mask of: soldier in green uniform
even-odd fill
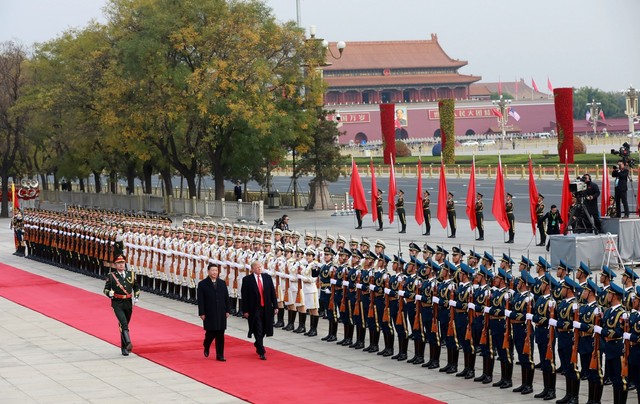
[[[424,235],[430,235],[431,225],[430,221],[431,223],[430,199],[430,195],[429,191],[425,190],[422,202],[422,206],[424,219],[425,223],[425,233],[422,234]]]
[[[376,207],[377,215],[379,227],[376,231],[382,231],[383,229],[383,199],[382,197],[383,191],[379,189],[377,190]]]
[[[536,204],[536,210],[537,226],[540,236],[540,243],[537,244],[537,246],[544,246],[546,242],[546,235],[544,223],[544,211],[545,207],[544,202],[544,197],[542,194],[538,194],[538,200]]]
[[[448,191],[448,195],[446,203],[448,221],[451,230],[451,234],[447,237],[451,238],[455,238],[456,234],[456,212],[455,207],[454,194]]]
[[[134,273],[125,269],[125,258],[121,255],[115,259],[116,270],[109,273],[106,280],[104,290],[104,294],[111,299],[111,305],[118,321],[121,337],[121,351],[123,356],[128,356],[133,347],[131,341],[129,333],[129,325],[131,318],[134,304],[137,303],[140,292],[140,288],[136,281]]]
[[[506,195],[506,202],[505,207],[508,220],[509,224],[509,240],[505,243],[514,243],[515,231],[515,217],[513,212],[514,208],[512,200],[512,194],[508,193]]]
[[[401,225],[401,229],[399,233],[406,233],[406,215],[404,205],[404,194],[403,190],[399,190],[398,194],[398,198],[396,204],[396,210]]]
[[[483,194],[478,192],[476,196],[475,209],[475,215],[479,236],[476,240],[480,241],[484,240],[484,228],[483,211],[484,205],[483,200]]]
[[[10,228],[14,230],[14,234],[16,250],[14,255],[19,256],[25,256],[25,249],[23,240],[24,228],[24,222],[22,213],[18,208],[12,218]]]

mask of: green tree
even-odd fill
[[[625,112],[626,107],[624,95],[614,92],[605,92],[601,90],[590,87],[582,87],[574,90],[573,102],[574,110],[574,119],[585,119],[586,113],[590,108],[586,105],[594,100],[600,103],[600,107],[606,118],[619,118],[626,117]]]

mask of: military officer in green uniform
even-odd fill
[[[398,198],[396,204],[396,210],[401,225],[401,229],[399,233],[406,233],[406,215],[404,205],[404,194],[403,190],[399,190],[398,194]]]
[[[424,235],[430,235],[431,225],[430,196],[429,198],[430,194],[429,191],[425,190],[424,195],[422,201],[422,205],[423,213],[425,224],[425,233],[422,234]]]
[[[125,266],[126,260],[121,254],[115,259],[116,270],[109,273],[106,280],[104,290],[104,294],[111,299],[111,305],[118,320],[121,337],[121,351],[123,356],[128,356],[133,347],[131,341],[129,333],[129,325],[133,309],[133,305],[137,303],[140,292],[140,288],[132,271],[126,270]]]
[[[479,237],[475,240],[480,241],[484,241],[484,224],[483,211],[484,205],[483,200],[483,194],[478,192],[476,197],[475,208],[475,212],[476,224],[478,229]]]
[[[515,217],[513,212],[514,208],[512,200],[512,196],[509,192],[506,195],[506,201],[505,208],[509,224],[509,238],[507,243],[514,243],[515,231]]]

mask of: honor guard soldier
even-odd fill
[[[360,284],[356,286],[360,291],[360,305],[361,309],[360,314],[365,328],[369,330],[369,345],[362,351],[367,352],[372,351],[374,339],[379,329],[376,319],[368,314],[374,314],[370,312],[371,303],[370,294],[370,286],[374,279],[373,273],[374,269],[374,264],[378,258],[376,254],[369,250],[365,256],[363,267],[362,266],[360,273]]]
[[[448,192],[446,203],[447,214],[449,225],[451,230],[451,234],[447,237],[452,238],[456,238],[456,212],[455,208],[454,193]]]
[[[616,276],[616,275],[607,265],[603,265],[602,270],[600,274],[600,282],[602,285],[597,300],[598,305],[603,309],[609,308],[607,298],[610,286]],[[608,377],[605,375],[605,379]]]
[[[623,334],[623,339],[630,342],[627,343],[630,347],[628,355],[628,364],[629,384],[633,383],[636,387],[639,402],[640,400],[640,391],[638,391],[638,386],[640,386],[640,308],[640,285],[635,290],[635,294],[632,300],[632,307],[629,316],[629,330]]]
[[[506,329],[505,312],[511,298],[509,294],[510,284],[512,285],[513,279],[511,275],[502,268],[499,268],[494,283],[495,289],[492,294],[491,299],[491,305],[485,308],[485,313],[489,314],[490,321],[489,325],[492,343],[498,354],[498,359],[501,363],[501,379],[497,382],[493,383],[493,387],[499,387],[503,389],[512,387],[512,377],[513,367],[511,345],[508,340],[510,333],[506,334],[507,342],[505,342],[505,333]]]
[[[463,377],[466,379],[471,379],[475,377],[475,361],[471,358],[475,357],[475,349],[471,335],[471,325],[469,315],[475,313],[469,309],[468,303],[473,303],[473,288],[470,280],[474,277],[474,270],[465,263],[460,263],[460,269],[458,272],[459,284],[454,297],[448,304],[455,308],[455,320],[456,334],[463,351],[464,357],[464,369],[460,372],[456,374],[456,377]]]
[[[594,332],[600,334],[604,344],[604,352],[606,364],[606,368],[609,372],[613,388],[614,403],[626,403],[628,391],[626,378],[622,374],[622,362],[624,361],[623,344],[624,325],[628,320],[628,315],[621,303],[625,291],[615,283],[611,283],[609,289],[607,296],[607,304],[608,308],[605,312],[602,322],[602,326],[594,326]]]
[[[137,302],[140,292],[139,286],[136,281],[134,273],[126,269],[126,259],[122,256],[118,256],[115,261],[116,266],[116,270],[109,273],[106,280],[104,290],[104,294],[111,299],[111,305],[118,321],[121,337],[121,354],[127,357],[133,348],[129,333],[129,325],[131,318],[133,309],[133,305]]]
[[[295,327],[295,321],[297,313],[295,307],[295,303],[297,291],[297,274],[295,268],[295,261],[294,252],[295,247],[291,245],[284,245],[285,259],[285,266],[283,269],[284,274],[283,277],[285,281],[283,286],[284,300],[284,304],[288,312],[288,318],[287,325],[282,329],[285,331],[293,331]],[[293,284],[295,284],[295,289],[293,285]]]
[[[540,255],[536,264],[536,283],[532,289],[532,291],[536,300],[541,296],[542,292],[541,290],[543,285],[543,280],[548,272],[551,268],[551,265]]]
[[[556,398],[555,340],[550,338],[549,320],[555,317],[554,313],[556,304],[554,299],[551,295],[551,288],[560,287],[558,283],[548,271],[543,277],[538,279],[540,283],[539,290],[540,294],[536,301],[532,314],[527,314],[527,319],[531,321],[536,325],[535,330],[535,339],[540,357],[543,376],[543,391],[533,396],[536,398],[542,398],[548,401]]]
[[[21,210],[17,209],[13,216],[11,221],[10,228],[14,230],[14,234],[16,250],[13,255],[25,257],[25,244],[23,240],[24,230],[24,218]]]
[[[385,305],[382,298],[384,285],[383,276],[386,271],[386,266],[390,259],[383,254],[378,256],[374,263],[374,267],[367,270],[368,274],[363,280],[363,288],[368,288],[369,302],[368,309],[366,315],[370,338],[370,345],[363,351],[371,353],[379,352],[379,341],[381,333],[381,319],[379,316],[380,311],[379,307]]]
[[[514,206],[512,200],[512,196],[509,192],[506,195],[506,201],[505,208],[508,220],[509,226],[509,240],[505,243],[514,243],[515,229],[515,217],[513,212]]]
[[[447,364],[438,371],[450,374],[457,373],[458,353],[458,346],[455,331],[455,325],[454,320],[451,316],[452,309],[449,305],[452,295],[455,291],[455,285],[449,277],[457,268],[448,261],[444,261],[444,265],[441,265],[437,297],[432,298],[433,302],[438,304],[438,319],[440,326],[441,340],[444,340],[447,350]],[[439,252],[444,250],[439,247]]]
[[[404,194],[403,190],[399,190],[398,193],[398,198],[396,204],[396,211],[401,225],[401,229],[398,233],[406,233],[406,215],[404,205]]]
[[[515,263],[511,257],[505,253],[503,253],[503,257],[501,259],[499,268],[503,269],[509,274],[511,274],[512,269],[512,265],[516,264]]]
[[[479,269],[480,260],[482,259],[482,255],[481,255],[473,250],[469,250],[469,252],[467,260],[467,265],[468,265],[475,270]]]
[[[377,190],[376,207],[377,215],[379,227],[376,231],[382,231],[383,229],[383,199],[382,197],[383,191],[379,189]]]
[[[387,270],[387,265],[391,262],[391,258],[383,253],[380,253],[379,258],[374,276],[374,288],[372,292],[375,297],[375,313],[373,313],[376,317],[384,339],[384,349],[376,354],[386,357],[393,355],[394,339],[394,335],[392,322],[389,311],[389,301],[388,294],[385,293],[385,288],[389,287],[389,274]]]
[[[594,353],[594,327],[599,324],[599,320],[601,313],[596,301],[596,297],[599,292],[599,288],[593,281],[589,279],[582,289],[580,300],[584,303],[580,307],[579,320],[573,322],[573,327],[580,330],[579,335],[578,352],[582,366],[582,369],[586,374],[588,382],[588,403],[600,403],[603,390],[603,385],[600,352]]]
[[[340,286],[340,291],[341,299],[335,303],[339,305],[340,320],[343,325],[344,334],[343,339],[337,342],[336,344],[344,346],[349,346],[354,341],[352,341],[354,329],[351,313],[351,303],[348,296],[349,290],[349,282],[348,278],[349,274],[349,262],[352,254],[349,249],[343,248],[339,253],[339,258],[340,262],[336,271],[336,287]]]
[[[580,384],[580,375],[577,366],[577,357],[575,363],[571,360],[574,343],[574,337],[573,322],[576,315],[579,315],[579,306],[577,302],[576,296],[581,290],[579,285],[569,277],[565,275],[561,295],[562,299],[558,304],[556,315],[556,319],[551,319],[549,322],[551,326],[556,328],[558,355],[559,355],[566,382],[566,395],[557,402],[572,404],[577,404]]]
[[[423,196],[422,203],[423,215],[425,223],[425,233],[422,235],[430,235],[431,226],[430,195],[429,191],[425,190]]]
[[[492,382],[493,366],[494,365],[492,348],[488,336],[488,315],[483,315],[485,307],[490,307],[491,289],[490,290],[494,275],[488,268],[481,264],[475,276],[475,282],[477,287],[474,291],[473,302],[468,305],[470,309],[475,312],[475,318],[472,325],[472,337],[475,346],[479,347],[481,356],[483,357],[483,370],[481,375],[473,379],[476,382],[481,382],[484,384],[488,384]],[[486,328],[485,332],[485,322],[487,322]]]
[[[479,237],[475,240],[480,241],[484,241],[484,231],[483,208],[484,210],[483,195],[479,191],[476,196],[475,209],[475,213],[476,223],[478,231]]]
[[[566,262],[561,259],[556,272],[556,277],[558,281],[559,286],[552,290],[552,295],[558,304],[563,298],[562,295],[563,292],[562,289],[565,281],[565,277],[573,272],[573,268],[566,263]]]
[[[420,286],[421,282],[416,273],[423,264],[414,256],[407,265],[406,276],[403,289],[399,294],[404,300],[404,309],[405,317],[408,321],[408,325],[412,330],[412,336],[414,343],[414,357],[406,362],[416,365],[424,363],[424,356],[425,342],[423,330],[420,321],[419,317],[416,322],[416,316],[422,315],[416,309],[415,296],[420,290]]]
[[[489,253],[486,251],[484,251],[481,264],[487,268],[490,271],[494,269],[495,260],[493,256]]]
[[[413,242],[412,241],[409,245],[409,254],[410,258],[418,255],[421,251],[420,247],[415,243]]]
[[[430,246],[426,243],[423,246],[422,252],[423,256],[423,261],[427,262],[428,261],[435,255],[436,251]]]
[[[522,384],[512,391],[525,395],[533,392],[534,365],[533,354],[533,326],[526,318],[527,314],[532,313],[533,301],[533,295],[529,290],[536,282],[526,269],[520,272],[520,279],[517,285],[517,290],[512,300],[511,310],[505,310],[505,316],[511,319],[511,323],[513,338],[513,342],[521,366]]]
[[[403,291],[404,285],[404,280],[406,276],[405,269],[406,262],[401,257],[395,256],[392,266],[394,273],[389,279],[389,287],[384,291],[389,297],[389,310],[390,320],[394,325],[398,340],[399,350],[398,354],[391,356],[391,359],[401,361],[407,360],[408,340],[406,319],[404,315],[403,309],[400,305],[404,306],[404,300],[400,301],[399,292]]]
[[[591,271],[588,265],[581,261],[576,271],[575,280],[583,289],[586,285],[587,281],[591,275]],[[582,292],[577,297],[578,303],[583,304],[584,302],[582,299]],[[582,369],[586,369],[582,363],[583,366]],[[585,381],[585,378],[581,379]]]
[[[319,269],[318,275],[320,286],[320,295],[319,300],[320,306],[327,309],[327,316],[329,323],[328,335],[320,340],[331,342],[337,340],[336,336],[338,323],[337,321],[335,308],[328,310],[333,305],[329,302],[335,297],[335,282],[332,286],[332,280],[335,280],[335,268],[333,264],[333,258],[336,254],[334,250],[328,246],[324,248],[324,264]]]
[[[317,285],[317,278],[319,274],[319,264],[316,260],[316,256],[317,254],[315,249],[308,249],[305,253],[307,263],[302,268],[301,272],[304,303],[304,307],[310,317],[310,327],[309,332],[305,332],[304,335],[309,337],[313,337],[317,336],[317,328],[319,321],[319,293]]]
[[[535,209],[537,224],[538,231],[540,235],[540,243],[537,244],[537,246],[545,246],[546,240],[546,235],[544,223],[545,208],[544,201],[544,197],[542,194],[538,194],[538,198]]]
[[[417,305],[421,310],[421,319],[427,344],[429,342],[429,361],[421,366],[430,369],[435,369],[440,367],[440,355],[441,351],[438,321],[434,308],[433,297],[437,295],[438,282],[437,279],[440,267],[437,263],[430,259],[428,259],[419,274],[422,279],[422,283],[420,288],[420,292],[416,297]]]
[[[624,266],[624,271],[622,275],[622,285],[624,292],[623,300],[622,302],[623,306],[627,311],[631,311],[631,301],[635,294],[635,283],[639,276],[628,266]]]
[[[360,299],[361,295],[361,268],[360,264],[364,257],[361,251],[355,250],[352,254],[348,277],[348,297],[350,301],[352,322],[356,333],[356,340],[349,345],[349,348],[362,349],[364,348],[365,326],[367,325],[363,322],[362,309],[362,305]]]

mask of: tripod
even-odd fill
[[[572,233],[576,234],[592,232],[598,235],[598,231],[595,225],[595,222],[592,216],[582,203],[578,203],[575,208],[573,212],[570,212],[570,216],[568,225],[565,231],[565,236],[568,231],[568,228],[571,227]]]

